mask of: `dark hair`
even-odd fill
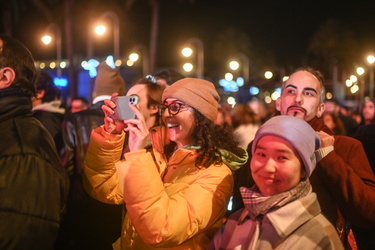
[[[80,96],[72,98],[72,101],[77,100],[81,101],[82,103],[88,106],[89,104],[89,102],[86,98]]]
[[[335,98],[330,98],[332,99],[325,100],[325,102],[331,102],[335,104],[335,106],[340,106],[341,107],[342,106],[339,100]]]
[[[194,115],[196,126],[192,134],[194,141],[194,145],[201,147],[197,150],[198,156],[195,164],[198,168],[199,166],[208,167],[212,164],[219,164],[222,162],[221,155],[221,150],[223,149],[234,153],[238,155],[241,149],[238,147],[233,135],[233,130],[229,127],[223,127],[219,125],[214,124],[214,122],[210,120],[200,113],[200,112],[193,108],[194,110]],[[176,143],[172,142],[166,146],[165,151],[168,157],[170,157],[175,149]]]
[[[162,79],[166,81],[167,85],[171,85],[175,82],[183,78],[185,78],[186,77],[177,71],[173,69],[168,69],[159,72],[154,75],[156,78],[157,79]]]
[[[31,97],[36,95],[36,90],[35,86],[38,74],[35,66],[33,57],[30,51],[19,41],[13,38],[3,34],[0,34],[0,40],[4,43],[0,47],[0,68],[9,67],[14,70],[16,75],[11,87],[17,88],[21,90],[26,95]]]
[[[330,116],[335,126],[332,130],[333,131],[335,135],[347,135],[347,132],[343,123],[342,119],[336,114],[332,112],[324,112],[322,116],[324,120],[325,115],[326,116]]]
[[[61,98],[61,90],[56,86],[54,84],[52,76],[47,72],[43,71],[39,71],[39,77],[38,77],[36,86],[37,92],[44,90],[45,92],[43,97],[42,98],[42,103],[49,102]]]
[[[373,98],[365,98],[362,105],[360,109],[361,118],[362,120],[360,125],[364,125],[366,121],[363,115],[363,110],[367,102],[372,102],[375,106],[375,99]],[[371,124],[375,123],[375,115],[371,121]]]

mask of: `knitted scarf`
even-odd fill
[[[302,181],[293,188],[291,190],[270,196],[263,195],[255,184],[252,188],[241,187],[240,189],[241,193],[244,203],[246,211],[243,215],[239,222],[242,222],[244,218],[248,215],[252,220],[262,219],[265,214],[272,210],[277,209],[289,203],[298,199],[306,196],[313,191],[309,180],[305,180],[307,181]]]

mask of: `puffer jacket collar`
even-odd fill
[[[7,96],[8,97],[4,97],[0,98],[0,122],[1,122],[20,116],[28,115],[32,116],[31,109],[32,109],[32,105],[31,100],[29,97]]]
[[[33,111],[38,111],[38,110],[50,112],[56,113],[63,114],[65,113],[65,109],[61,107],[62,102],[60,101],[62,100],[54,100],[50,102],[46,102],[36,106],[33,109]]]

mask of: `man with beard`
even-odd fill
[[[322,212],[332,224],[336,226],[344,244],[348,245],[349,226],[353,225],[353,229],[359,228],[364,229],[373,228],[375,224],[375,178],[362,145],[358,140],[344,136],[334,136],[332,131],[325,125],[321,116],[325,108],[324,103],[325,90],[322,76],[319,71],[309,68],[302,68],[295,71],[287,81],[283,83],[281,96],[276,102],[276,109],[282,115],[288,115],[300,118],[309,123],[318,134],[322,142],[321,147],[317,151],[317,168],[310,178],[313,189],[317,194],[319,203],[321,204]],[[235,182],[233,198],[233,212],[243,207],[239,187],[251,187],[254,183],[250,174],[249,164],[251,157],[248,161],[235,175]],[[248,153],[251,155],[251,142],[248,147]],[[360,247],[362,242],[357,242]]]

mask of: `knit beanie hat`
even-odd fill
[[[257,144],[260,138],[266,135],[273,135],[284,139],[291,143],[292,145],[298,153],[302,161],[306,171],[306,180],[311,174],[316,166],[316,159],[315,152],[320,146],[320,139],[318,135],[308,123],[302,119],[291,116],[284,115],[280,115],[274,117],[270,119],[261,126],[258,130],[253,141],[252,148],[252,154],[254,154]]]
[[[125,93],[125,82],[119,73],[118,69],[114,69],[109,66],[108,66],[106,62],[101,62],[97,68],[97,74],[95,82],[95,97],[102,95],[111,95],[116,92],[120,95],[124,95]]]
[[[202,79],[192,78],[184,78],[177,81],[170,86],[166,87],[163,93],[162,98],[163,102],[168,98],[174,98],[179,100],[187,104],[197,110],[207,118],[212,121],[216,120],[218,113],[218,103],[220,98],[215,88],[214,84],[208,81]]]

